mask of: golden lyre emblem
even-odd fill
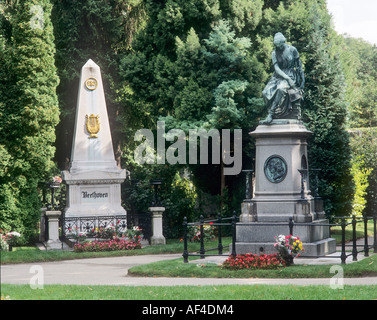
[[[95,116],[94,114],[89,115],[91,116],[86,115],[86,128],[89,134],[90,134],[89,138],[98,138],[97,134],[99,131],[100,130],[99,115]]]

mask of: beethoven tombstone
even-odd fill
[[[307,139],[312,133],[306,129],[301,120],[301,104],[305,80],[298,52],[293,46],[285,44],[285,37],[280,33],[276,33],[274,40],[275,49],[272,54],[272,61],[275,71],[262,93],[269,112],[267,118],[260,123],[256,130],[250,133],[256,140],[255,184],[254,195],[253,199],[245,199],[242,205],[242,215],[240,221],[237,225],[237,233],[236,250],[237,254],[250,252],[255,254],[276,252],[274,246],[275,236],[282,234],[288,235],[289,231],[288,225],[289,217],[293,217],[294,222],[301,224],[295,226],[293,234],[300,237],[303,242],[306,256],[318,256],[335,252],[335,239],[331,239],[328,226],[323,225],[329,222],[324,217],[323,211],[311,194],[309,183],[309,165],[307,159]]]
[[[63,178],[66,182],[68,187],[67,202],[67,207],[65,211],[65,217],[114,216],[127,214],[121,204],[121,185],[127,177],[127,171],[118,167],[115,160],[113,147],[100,68],[90,59],[82,68],[79,85],[75,124],[70,166],[69,170],[63,171]]]

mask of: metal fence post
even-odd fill
[[[373,219],[374,223],[374,253],[377,253],[377,216],[375,215]]]
[[[235,257],[236,255],[236,215],[234,214],[232,218],[232,250],[231,255]]]
[[[357,256],[358,252],[357,252],[356,235],[356,219],[355,215],[353,215],[352,220],[352,225],[353,243],[353,247],[352,251],[353,261],[357,261]]]
[[[293,235],[293,225],[294,227],[293,217],[289,217],[289,234],[292,235]]]
[[[203,226],[204,222],[204,218],[202,214],[200,217],[200,254],[201,259],[203,259],[205,258],[204,253],[205,255],[204,242],[204,228]]]
[[[364,255],[365,257],[369,257],[369,250],[368,239],[368,235],[367,228],[368,220],[366,216],[364,216]]]
[[[65,222],[65,214],[63,210],[61,217],[60,218],[61,235],[62,249],[63,250],[64,248],[64,243],[66,240]]]
[[[346,259],[347,257],[345,251],[345,230],[346,226],[345,222],[345,218],[342,218],[341,225],[342,234],[341,251],[341,262],[342,264],[346,264]]]
[[[222,236],[222,228],[221,224],[222,222],[222,218],[220,213],[218,213],[218,224],[219,222],[218,229],[218,254],[221,255],[223,254]]]
[[[187,235],[187,226],[188,226],[187,222],[187,218],[185,215],[183,224],[184,228],[184,249],[183,253],[184,263],[188,263],[188,257],[187,240],[188,242]]]

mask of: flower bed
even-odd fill
[[[78,243],[74,244],[73,248],[75,252],[93,252],[105,251],[128,250],[132,250],[141,248],[140,242],[136,242],[123,239],[115,238],[116,239],[105,241],[93,241]]]
[[[223,263],[222,268],[232,270],[251,269],[249,270],[262,269],[276,269],[285,265],[284,260],[279,257],[278,254],[272,254],[268,255],[264,254],[259,255],[255,255],[251,253],[245,254],[240,254],[236,256],[231,256]]]
[[[83,242],[91,238],[96,239],[98,238],[106,240],[115,240],[119,239],[123,237],[127,237],[130,242],[140,242],[143,238],[143,229],[137,226],[122,232],[120,230],[120,221],[118,220],[115,226],[111,225],[107,225],[106,227],[95,227],[87,231],[85,227],[81,229],[76,226],[71,227],[67,230],[66,235],[68,239],[72,239],[76,242]]]

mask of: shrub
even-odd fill
[[[14,232],[10,232],[5,235],[7,243],[10,245],[15,246],[19,244],[19,240],[21,236],[21,234],[17,232],[13,231]]]
[[[131,229],[128,229],[125,234],[128,238],[131,241],[140,242],[143,237],[143,233],[141,232],[144,230],[137,226],[135,226]]]
[[[113,240],[114,238],[118,236],[117,228],[111,225],[107,225],[109,226],[99,228],[97,235],[100,238]]]
[[[8,251],[10,250],[10,246],[14,246],[19,245],[21,236],[21,234],[15,231],[3,234],[1,232],[1,228],[0,231],[0,251]]]
[[[188,230],[188,235],[189,241],[194,242],[200,242],[201,233],[200,231],[200,227],[199,225],[197,226],[190,226]],[[213,228],[212,223],[211,221],[209,225],[203,225],[203,231],[204,239],[202,240],[207,241],[213,240],[215,239],[214,230],[214,226]]]
[[[77,242],[82,242],[86,240],[87,236],[86,232],[82,231],[77,227],[73,227],[68,229],[67,237],[70,238],[74,239]]]
[[[285,265],[285,262],[277,254],[273,254],[267,255],[268,254],[255,255],[251,253],[245,254],[240,254],[236,256],[231,256],[223,263],[222,268],[232,270],[238,270],[247,269],[251,270],[260,269],[276,269],[280,267]]]
[[[9,246],[6,240],[6,239],[5,235],[1,234],[0,235],[0,251],[7,251],[9,250]]]
[[[122,233],[120,230],[120,222],[118,219],[115,226],[111,224],[108,225],[104,227],[96,227],[91,229],[87,231],[86,236],[89,238],[99,238],[112,240],[119,237],[122,237]]]

